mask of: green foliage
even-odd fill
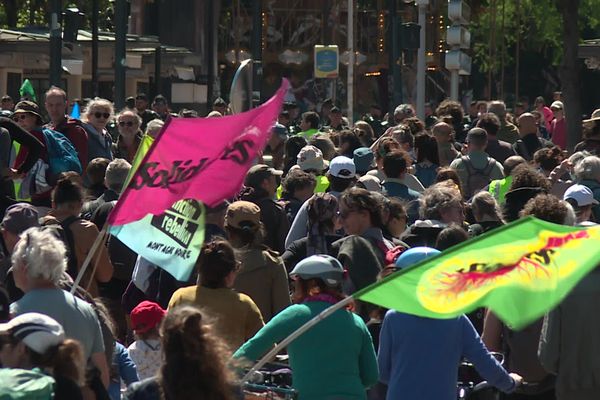
[[[472,40],[474,52],[474,60],[481,68],[482,72],[498,72],[501,66],[501,60],[503,56],[506,67],[514,64],[515,46],[520,32],[520,48],[522,52],[532,52],[538,54],[554,66],[561,63],[563,37],[562,18],[554,0],[488,0],[483,2],[481,12],[471,24]],[[597,0],[581,0],[580,17],[580,31],[592,36],[600,37],[600,8]],[[496,34],[496,43],[492,50],[493,57],[490,57],[490,38],[494,30]]]
[[[0,7],[0,28],[6,28],[16,25],[17,28],[22,28],[28,26],[47,26],[49,22],[49,1],[45,0],[2,0],[3,6]],[[110,0],[99,0],[99,26],[100,30],[112,30],[113,8]],[[82,29],[91,30],[92,0],[78,0],[76,1],[63,1],[63,5],[64,9],[71,6],[77,6],[86,16]],[[16,10],[16,21],[10,21],[10,9]]]

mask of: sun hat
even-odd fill
[[[315,146],[311,145],[307,145],[302,148],[298,154],[297,159],[297,164],[303,171],[314,170],[318,171],[322,171],[327,168],[328,163],[324,160],[323,155],[320,149]]]

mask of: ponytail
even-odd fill
[[[62,377],[70,379],[80,386],[84,386],[84,376],[85,362],[81,345],[77,341],[70,339],[65,339],[62,343],[43,354],[35,352],[28,348],[30,354],[30,358],[33,365],[44,368],[51,368],[53,377]]]

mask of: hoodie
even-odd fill
[[[240,200],[252,202],[258,205],[261,211],[261,220],[265,227],[265,234],[264,244],[270,248],[282,254],[285,249],[285,241],[290,225],[284,208],[275,202],[264,189],[258,188],[258,189],[246,187],[240,196]]]
[[[234,283],[234,289],[251,297],[260,310],[265,323],[282,310],[291,304],[289,292],[288,277],[285,267],[282,260],[277,253],[261,246],[250,248],[246,247],[236,250],[236,258],[241,261],[241,267],[236,276]]]

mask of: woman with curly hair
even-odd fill
[[[132,385],[124,396],[126,400],[194,400],[198,399],[215,400],[228,400],[233,399],[234,377],[226,366],[229,355],[226,345],[213,331],[203,314],[198,309],[188,306],[182,306],[171,309],[164,319],[160,328],[162,352],[164,358],[158,375]]]

